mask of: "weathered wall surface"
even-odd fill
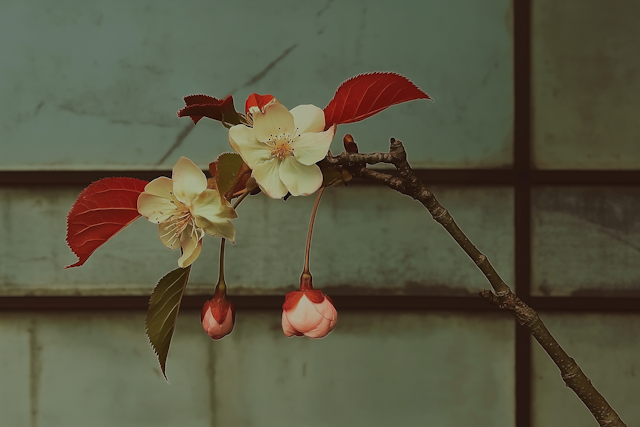
[[[180,156],[189,157],[204,169],[221,151],[230,151],[225,128],[207,119],[196,125],[175,116],[186,94],[234,95],[239,110],[250,92],[272,93],[288,107],[309,103],[325,107],[342,80],[367,71],[396,71],[410,78],[435,99],[395,106],[361,123],[340,126],[332,150],[340,151],[342,134],[352,132],[363,151],[386,150],[391,135],[404,141],[414,168],[509,169],[514,165],[513,9],[510,0],[348,1],[124,1],[96,2],[75,0],[0,2],[0,171],[103,170],[169,170]],[[340,326],[325,340],[285,339],[278,311],[241,311],[233,335],[214,343],[202,333],[197,311],[182,310],[167,367],[171,385],[166,385],[144,335],[143,312],[0,312],[0,427],[187,426],[514,426],[515,398],[514,325],[509,317],[486,312],[340,312]],[[532,5],[532,167],[539,169],[638,170],[638,35],[636,2],[533,0]],[[417,203],[374,186],[327,190],[318,213],[311,261],[315,284],[332,295],[388,295],[468,297],[487,285],[475,266]],[[79,269],[61,270],[76,260],[64,243],[66,213],[81,187],[6,185],[0,193],[0,296],[146,296],[160,277],[175,267],[178,254],[165,249],[158,240],[155,226],[141,219],[118,235]],[[640,296],[638,188],[560,186],[532,189],[532,296]],[[312,198],[291,198],[285,203],[260,195],[239,207],[237,245],[227,247],[227,277],[231,295],[282,295],[295,287],[300,273]],[[550,326],[631,426],[640,416],[635,397],[637,315],[543,313]],[[515,289],[514,189],[510,186],[430,186],[461,226]],[[584,425],[586,412],[561,382],[545,355],[533,349],[533,425]],[[191,295],[210,295],[217,270],[218,240],[207,238],[186,292]],[[611,351],[590,346],[591,333],[619,338]]]

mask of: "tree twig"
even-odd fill
[[[562,348],[548,330],[535,311],[514,294],[506,283],[502,280],[485,255],[478,250],[459,227],[450,214],[415,175],[407,161],[406,151],[402,143],[391,137],[389,152],[364,154],[344,152],[335,157],[330,154],[318,164],[322,168],[340,166],[345,167],[355,176],[387,186],[420,202],[430,213],[435,221],[442,225],[457,243],[474,262],[489,281],[494,291],[486,290],[479,292],[480,297],[502,309],[509,311],[515,316],[519,324],[525,327],[547,353],[557,366],[566,385],[571,388],[590,411],[600,426],[615,427],[627,427],[605,399],[596,389],[575,361]],[[399,177],[375,170],[367,169],[367,164],[387,163],[393,165],[401,173]]]

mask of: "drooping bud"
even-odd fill
[[[214,340],[221,339],[232,332],[235,322],[235,308],[233,303],[227,300],[224,295],[217,295],[211,300],[204,303],[201,315],[201,322],[206,333]]]
[[[306,336],[310,338],[322,338],[329,334],[335,327],[337,323],[337,312],[330,298],[319,290],[313,289],[311,285],[311,276],[308,274],[302,274],[300,291],[292,291],[287,294],[283,305],[282,322],[283,333],[288,337],[295,336]]]
[[[260,95],[256,93],[250,94],[245,103],[245,111],[248,116],[249,113],[253,114],[256,112],[260,112],[264,113],[264,108],[274,102],[277,102],[274,97],[274,96],[269,94],[265,95]]]

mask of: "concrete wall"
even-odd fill
[[[386,150],[391,135],[405,141],[414,168],[512,168],[514,111],[512,6],[510,0],[348,1],[126,1],[33,0],[22,2],[0,1],[0,170],[168,170],[183,154],[204,168],[222,151],[229,151],[226,129],[206,119],[194,127],[189,119],[175,117],[183,96],[200,92],[220,97],[233,93],[239,109],[250,92],[272,93],[288,107],[310,102],[324,108],[343,79],[367,71],[396,71],[410,78],[435,99],[399,105],[361,123],[341,126],[332,148],[338,153],[343,133],[353,133],[363,151]],[[145,337],[143,312],[0,312],[0,426],[22,427],[147,426],[514,426],[514,325],[508,316],[485,313],[341,312],[338,328],[325,340],[285,339],[277,311],[240,312],[233,335],[214,343],[202,331],[197,311],[182,310],[167,368],[172,385],[166,385]],[[533,0],[532,19],[533,167],[543,169],[638,169],[637,124],[639,80],[634,2]],[[326,192],[318,215],[311,258],[315,284],[332,295],[406,295],[469,296],[487,285],[473,264],[417,203],[380,188],[356,186]],[[141,219],[113,239],[80,269],[61,270],[76,260],[64,243],[65,215],[81,188],[4,186],[0,196],[0,296],[109,295],[148,295],[158,278],[176,266],[177,254],[162,248],[153,225]],[[637,187],[594,193],[573,186],[533,191],[533,295],[639,296]],[[311,198],[292,198],[285,203],[258,196],[239,207],[237,244],[228,248],[227,275],[231,295],[282,295],[295,286],[301,269]],[[587,370],[629,424],[640,417],[635,401],[637,360],[637,316],[580,316],[555,314],[549,324],[578,359],[586,359]],[[433,191],[506,280],[514,286],[514,190],[507,186],[432,186]],[[534,350],[534,425],[584,425],[586,413],[539,350]],[[188,295],[210,294],[216,274],[217,240],[208,238],[193,271]],[[618,337],[615,352],[591,347],[586,329]]]

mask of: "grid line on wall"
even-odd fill
[[[414,171],[421,180],[428,184],[475,186],[488,186],[495,185],[516,187],[518,184],[531,187],[540,186],[640,186],[640,171],[572,170],[553,170],[475,169],[419,169]],[[100,179],[115,176],[130,177],[149,181],[161,176],[171,176],[171,171],[167,170],[142,171],[138,170],[124,170],[96,171],[0,171],[0,186],[7,187],[32,187],[69,186],[84,187]],[[354,180],[349,186],[373,186],[377,184],[362,180]],[[517,144],[522,144],[522,139],[516,136]],[[394,171],[386,170],[384,171],[393,174]],[[514,150],[517,154],[520,150]]]
[[[640,312],[640,298],[539,297],[531,295],[531,190],[537,186],[640,186],[640,171],[572,170],[536,170],[531,163],[532,94],[531,75],[531,0],[513,0],[513,43],[514,127],[513,138],[514,166],[509,169],[423,169],[415,171],[419,178],[428,185],[491,186],[507,186],[514,189],[515,275],[516,291],[519,297],[540,312]],[[353,295],[331,295],[338,310],[400,311],[449,311],[506,314],[477,297]],[[0,296],[0,311],[79,311],[88,310],[111,311],[147,310],[149,296]],[[18,187],[85,186],[104,177],[126,176],[149,181],[159,176],[171,176],[170,170],[96,170],[92,171],[0,171],[0,187]],[[528,332],[515,324],[515,426],[530,427],[532,410],[532,341]],[[280,310],[284,296],[266,295],[262,296],[232,296],[238,310]],[[200,310],[207,296],[184,296],[182,308],[186,310]],[[355,180],[352,186],[366,186],[374,184]]]
[[[478,297],[457,297],[435,296],[337,295],[332,294],[332,299],[339,310],[399,311],[403,310],[430,311],[503,312]],[[68,311],[114,310],[119,311],[142,311],[148,309],[149,295],[139,295],[137,296],[0,296],[0,310],[5,311]],[[594,312],[605,313],[636,312],[640,311],[640,298],[543,297],[529,297],[529,305],[537,311],[552,312]],[[280,310],[284,300],[284,295],[243,296],[230,294],[238,310]],[[201,309],[205,301],[210,299],[211,295],[189,295],[183,297],[182,309]]]
[[[531,54],[531,5],[529,0],[513,1],[513,25],[514,121],[514,142],[513,146],[516,181],[514,187],[515,276],[516,293],[525,303],[530,304],[531,278],[531,169],[531,78],[530,74]],[[527,330],[514,322],[515,336],[515,427],[531,427],[532,399],[532,373],[531,336]]]

